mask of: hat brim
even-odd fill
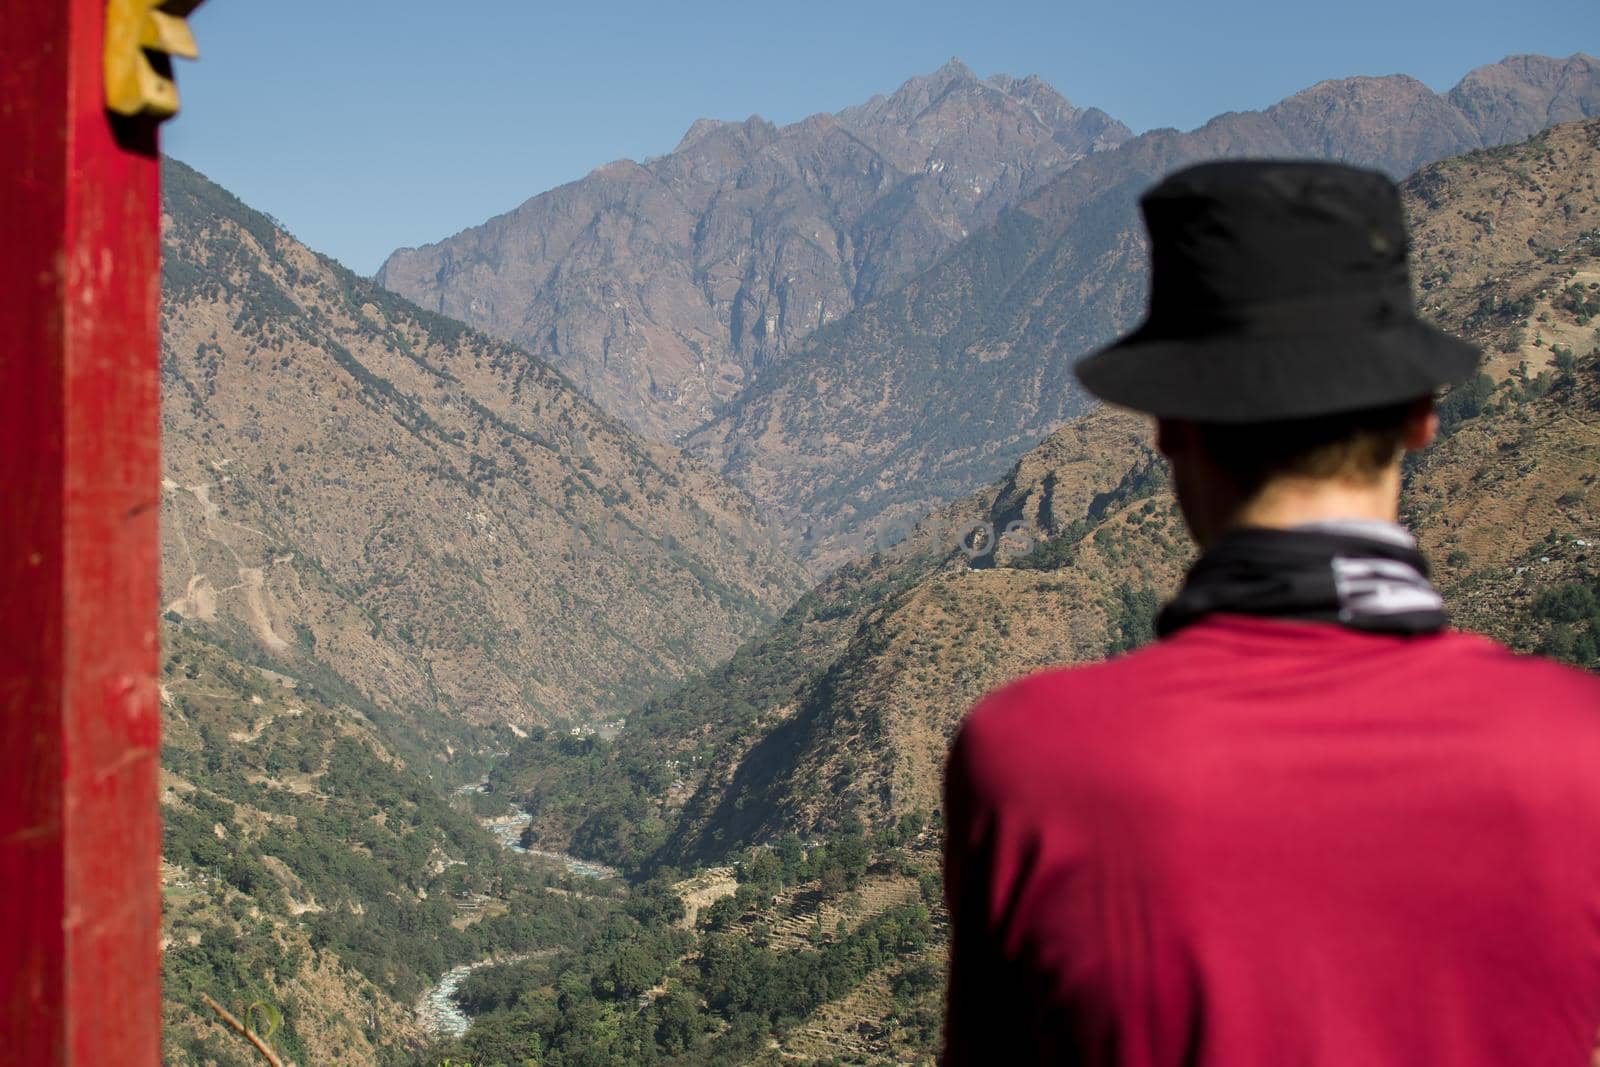
[[[1327,332],[1290,336],[1213,335],[1183,338],[1149,337],[1145,328],[1079,361],[1073,369],[1087,391],[1110,403],[1161,417],[1220,422],[1268,421],[1334,414],[1404,402],[1465,380],[1477,370],[1481,356],[1480,348],[1414,318],[1388,327],[1347,333]]]

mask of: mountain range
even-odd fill
[[[1075,107],[1038,78],[979,78],[954,59],[937,72],[908,81],[893,95],[779,128],[755,115],[742,122],[698,120],[671,154],[639,163],[619,160],[436,245],[394,252],[375,276],[380,284],[421,305],[518,344],[563,370],[605,409],[648,436],[667,441],[683,435],[737,395],[761,369],[780,364],[806,336],[879,293],[891,291],[1065,166],[1127,139],[1129,130],[1097,109]]]
[[[1422,164],[1529,133],[1550,123],[1600,114],[1600,60],[1578,55],[1565,61],[1523,56],[1474,72],[1443,97],[1407,76],[1325,81],[1264,111],[1224,115],[1189,133],[1153,131],[1076,164],[905,285],[813,335],[803,351],[762,377],[689,439],[690,447],[756,496],[817,574],[998,475],[1033,443],[1089,404],[1069,370],[1072,361],[1137,323],[1145,299],[1146,253],[1136,198],[1163,175],[1197,160],[1244,156],[1333,158],[1405,176]]]
[[[1522,55],[1473,71],[1444,95],[1405,75],[1324,81],[1263,111],[1225,114],[1194,131],[1157,130],[1135,137],[1099,112],[1075,109],[1036,78],[980,80],[957,61],[867,105],[756,136],[766,126],[699,123],[675,153],[640,165],[616,163],[438,245],[395,253],[377,279],[401,294],[524,345],[562,365],[600,404],[648,435],[678,438],[754,496],[787,544],[819,576],[866,547],[891,541],[925,513],[994,479],[1030,445],[1087,404],[1068,371],[1070,362],[1133,323],[1142,307],[1145,252],[1133,204],[1147,186],[1184,163],[1233,155],[1334,158],[1404,176],[1426,162],[1525,136],[1549,124],[1600,114],[1600,61],[1581,53],[1564,60]],[[662,380],[715,371],[728,358],[742,363],[691,403]],[[640,404],[670,407],[669,422],[640,414]],[[894,237],[886,242],[861,229],[881,225]],[[911,216],[884,205],[920,204]]]

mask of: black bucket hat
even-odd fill
[[[1420,321],[1413,306],[1407,263],[1408,240],[1397,186],[1382,173],[1327,162],[1227,161],[1196,165],[1168,177],[1140,200],[1151,240],[1152,284],[1149,316],[1138,330],[1079,362],[1074,369],[1088,391],[1109,402],[1160,416],[1219,422],[1253,422],[1318,416],[1403,402],[1468,378],[1478,366],[1479,349]]]

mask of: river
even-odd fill
[[[530,958],[527,954],[507,957],[490,957],[453,968],[419,998],[416,1010],[418,1019],[425,1030],[438,1036],[459,1037],[470,1027],[470,1019],[453,999],[462,983],[474,971],[496,963],[508,963]],[[620,872],[609,866],[579,859],[565,853],[527,848],[521,844],[521,836],[531,817],[526,812],[515,815],[481,819],[482,824],[509,850],[561,863],[571,874],[584,878],[601,879],[620,877]],[[472,785],[461,791],[471,791]]]
[[[459,1037],[466,1033],[470,1025],[470,1020],[453,998],[463,982],[474,971],[496,963],[511,963],[528,958],[525,954],[500,958],[491,957],[456,967],[447,972],[436,985],[425,992],[419,999],[416,1010],[419,1023],[430,1033],[438,1036]]]
[[[602,864],[577,858],[562,852],[526,848],[521,843],[522,834],[532,816],[525,813],[482,819],[482,824],[509,850],[557,862],[564,866],[568,872],[581,878],[604,879],[620,877],[620,872],[615,868]]]

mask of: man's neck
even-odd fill
[[[1323,479],[1283,478],[1273,481],[1235,513],[1231,526],[1286,529],[1313,523],[1344,519],[1356,519],[1398,522],[1399,470],[1397,466],[1373,483],[1356,483]]]

